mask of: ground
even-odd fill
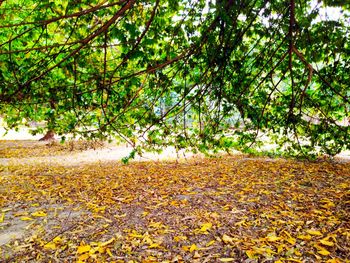
[[[213,262],[350,262],[350,164],[345,160],[339,161],[307,162],[279,159],[257,158],[242,155],[207,157],[187,155],[180,160],[168,160],[178,156],[170,149],[160,156],[149,155],[124,166],[119,160],[132,149],[113,145],[88,151],[83,143],[65,146],[34,141],[14,141],[2,140],[0,144],[0,257],[5,262]]]

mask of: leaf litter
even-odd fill
[[[277,159],[249,158],[242,156],[223,156],[215,159],[196,158],[186,162],[146,162],[123,165],[117,162],[100,162],[71,167],[60,165],[39,164],[31,165],[18,163],[0,167],[0,257],[5,262],[21,261],[28,262],[317,262],[349,262],[350,249],[350,187],[349,183],[350,169],[348,163],[320,162],[316,163]],[[9,237],[20,228],[21,232]],[[1,236],[8,238],[1,243]]]

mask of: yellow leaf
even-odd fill
[[[296,259],[292,258],[288,258],[285,260],[293,262],[302,263],[303,261]]]
[[[170,205],[174,206],[178,206],[178,201],[176,200],[174,200],[170,202]]]
[[[220,258],[219,260],[222,262],[232,262],[236,259],[232,258]]]
[[[162,224],[162,222],[151,222],[149,225],[149,227],[156,228],[156,229],[161,228],[165,225]]]
[[[77,250],[77,253],[80,254],[87,252],[89,252],[91,248],[91,246],[89,245],[80,245]]]
[[[129,236],[135,238],[143,238],[143,235],[138,233],[135,231],[132,232],[134,233],[130,233]]]
[[[276,260],[276,261],[273,262],[275,263],[284,263],[280,260]]]
[[[4,211],[0,217],[0,223],[4,222],[5,214],[5,213]]]
[[[319,249],[318,253],[325,256],[329,255],[330,253],[328,250],[324,249],[320,250]]]
[[[203,232],[208,232],[206,231],[212,228],[212,223],[208,222],[210,223],[206,223],[202,224],[200,231]]]
[[[17,212],[19,213],[14,213],[13,216],[17,217],[22,216],[26,216],[30,213],[26,212]]]
[[[268,255],[276,254],[276,252],[275,252],[269,248],[266,248],[265,250]]]
[[[319,241],[321,242],[320,243],[327,246],[334,246],[334,243],[330,241],[323,239]]]
[[[63,241],[61,237],[58,236],[54,238],[53,241],[54,243],[58,244],[62,242]]]
[[[189,251],[189,246],[182,246],[182,250],[187,251],[185,252]]]
[[[263,255],[266,254],[267,250],[267,247],[253,247],[253,250],[255,254],[259,254]]]
[[[206,247],[208,247],[212,245],[217,241],[214,240],[209,241],[206,245]]]
[[[243,226],[241,225],[246,226],[246,221],[244,220],[242,220],[240,221],[236,223],[235,222],[235,226]]]
[[[277,246],[277,253],[281,253],[284,249],[285,245],[282,244],[282,245]]]
[[[341,263],[341,261],[335,258],[331,259],[330,259],[325,262],[327,263]]]
[[[313,238],[309,235],[298,235],[297,238],[303,240],[308,241],[312,239]]]
[[[222,236],[222,241],[223,239],[224,243],[234,243],[232,242],[237,241],[237,239],[231,237],[225,234]]]
[[[218,213],[214,212],[210,214],[211,219],[212,218],[216,218],[220,217]]]
[[[125,212],[124,214],[118,215],[114,215],[115,218],[122,218],[126,217],[126,216]]]
[[[111,257],[113,257],[113,255],[108,247],[106,250],[107,254]]]
[[[90,257],[88,253],[87,253],[80,255],[78,258],[78,259],[80,262],[84,262]]]
[[[278,237],[274,235],[270,235],[272,236],[267,236],[266,239],[267,241],[274,242],[282,239],[280,238],[282,237]]]
[[[320,201],[325,204],[321,205],[321,207],[327,209],[333,207],[335,207],[335,204],[331,201],[327,199],[324,199]]]
[[[192,244],[190,248],[189,249],[190,252],[192,252],[199,249],[198,248],[196,245],[197,244]]]
[[[255,252],[251,250],[247,250],[249,251],[246,251],[246,253],[249,259],[255,259]]]
[[[347,188],[348,188],[348,184],[344,183],[340,184],[339,183],[339,187],[344,189]]]
[[[185,236],[175,236],[174,239],[176,242],[182,241],[183,240],[187,240],[187,237]]]
[[[160,246],[160,244],[156,243],[152,243],[154,244],[150,244],[149,247],[150,249],[155,248],[159,248]]]
[[[50,242],[44,245],[45,250],[46,249],[54,249],[52,250],[56,249],[56,244],[52,242]]]
[[[296,239],[292,237],[290,237],[285,240],[292,245],[294,245],[296,243]]]
[[[103,247],[108,245],[115,241],[115,238],[111,238],[111,239],[107,241],[100,244],[100,246],[102,246]]]
[[[43,211],[38,211],[31,214],[31,215],[35,217],[44,217],[48,215]]]
[[[34,220],[30,217],[28,217],[25,216],[20,218],[22,221],[27,221]]]
[[[142,242],[143,242],[147,244],[149,244],[149,245],[154,243],[152,239],[150,237],[150,235],[149,237],[146,233],[144,237],[142,240]]]
[[[307,230],[306,232],[310,234],[311,235],[323,236],[322,235],[322,233],[320,231],[316,230]]]
[[[97,251],[101,254],[105,253],[106,252],[106,248],[101,246],[98,246],[98,247]],[[90,253],[93,254],[95,253],[91,253],[91,250],[90,249]]]

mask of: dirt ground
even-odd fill
[[[79,167],[89,164],[103,163],[113,161],[121,161],[121,159],[128,156],[133,149],[125,145],[106,144],[102,147],[94,149],[73,149],[73,151],[67,147],[61,147],[58,141],[54,144],[43,141],[38,141],[40,135],[34,136],[29,133],[27,129],[22,129],[18,131],[10,131],[4,135],[5,130],[0,127],[0,158],[0,167],[3,166],[2,177],[9,173],[7,167],[12,166],[39,166],[44,165],[50,167],[60,166],[69,168],[74,167]],[[6,223],[0,222],[0,246],[5,245],[14,240],[23,238],[26,234],[31,226],[30,222],[23,221],[17,216],[21,214],[20,204],[18,207],[13,207],[9,211],[7,207],[1,211],[8,214],[8,216],[15,215],[11,223],[7,222]],[[171,161],[169,160],[185,161],[189,160],[195,156],[189,152],[178,152],[173,148],[169,147],[159,154],[153,153],[146,153],[141,156],[137,155],[133,161],[139,162],[146,161]],[[70,207],[61,207],[56,214],[56,218],[52,218],[57,223],[63,218],[70,220],[80,216],[80,212],[76,212],[74,208]],[[0,186],[0,191],[7,191]]]
[[[10,132],[0,140],[0,178],[4,183],[0,188],[0,197],[8,197],[6,185],[16,188],[19,193],[28,192],[28,200],[15,202],[10,206],[1,207],[0,199],[0,255],[7,255],[10,260],[17,256],[31,258],[22,251],[34,251],[39,242],[44,248],[50,245],[59,247],[58,237],[63,233],[68,232],[82,224],[90,225],[86,221],[102,220],[99,226],[103,226],[102,221],[106,214],[96,219],[95,213],[99,213],[98,207],[88,207],[67,201],[60,203],[60,197],[53,202],[50,195],[60,193],[52,188],[47,201],[31,201],[32,196],[41,191],[47,193],[44,186],[60,180],[60,176],[73,179],[72,175],[76,174],[82,176],[82,180],[86,180],[87,176],[100,173],[99,167],[104,171],[99,180],[103,181],[106,188],[110,179],[107,169],[115,169],[116,164],[121,165],[120,160],[128,155],[132,149],[131,147],[110,144],[96,149],[83,149],[78,143],[73,151],[63,147],[58,143],[49,145],[45,142],[37,142],[38,136],[34,137],[24,131],[19,132]],[[196,167],[192,164],[199,165],[203,178],[208,174],[203,156],[184,152],[178,153],[172,148],[167,148],[160,154],[147,153],[142,156],[137,156],[133,162],[136,165],[129,168],[120,168],[121,170],[129,169],[126,177],[133,175],[134,168],[141,172],[146,171],[150,174],[159,168],[158,161],[177,160],[185,166],[176,167],[173,163],[163,165],[166,172],[174,168],[186,173],[191,165],[191,176],[197,180]],[[179,189],[174,188],[176,193],[169,202],[175,206],[185,206],[190,202],[199,212],[201,208],[212,204],[207,199],[213,192],[220,193],[217,189],[195,187],[187,180],[183,189],[188,189],[183,193]],[[128,197],[122,197],[113,200],[123,204],[119,213],[121,218],[114,214],[113,222],[118,220],[130,228],[137,226],[142,228],[147,214],[147,206],[130,206]],[[273,162],[282,167],[292,165],[283,160],[264,158],[251,158],[239,156],[224,165],[218,162],[218,166],[209,162],[210,169],[217,169],[218,179],[222,175],[221,164],[223,169],[230,166],[232,161],[236,166],[229,168],[235,171],[245,169],[249,166],[256,167],[256,173],[263,171],[258,166],[264,167],[266,163]],[[152,200],[162,200],[163,190],[152,190],[148,175],[140,175],[137,180],[146,180],[145,187],[139,189],[143,184],[135,181],[135,189],[149,193]],[[349,153],[343,153],[334,160],[344,169],[344,163],[350,162]],[[197,224],[196,216],[183,214],[178,222],[171,222],[173,224],[183,224],[184,220]],[[157,209],[150,213],[153,219],[149,221],[156,219],[161,220],[162,216]],[[123,179],[119,178],[115,179],[129,186],[134,177]],[[35,182],[36,175],[40,190],[36,189],[37,185],[26,182],[26,176]],[[45,241],[37,240],[35,233],[44,233]],[[83,181],[84,187],[93,187],[94,181]],[[243,204],[241,208],[237,208],[237,215],[248,210]],[[307,182],[302,182],[302,187],[317,187]],[[216,217],[225,218],[222,213],[210,212]],[[184,262],[201,261],[191,256]],[[151,161],[158,165],[148,164],[144,166],[139,162]],[[13,180],[14,176],[20,176],[17,187]],[[194,250],[196,258],[200,254],[191,246],[189,250]],[[137,237],[140,235],[133,233],[129,234],[130,238]],[[234,188],[227,188],[228,193],[238,190]],[[177,218],[176,213],[180,213],[181,209],[174,212],[173,217]],[[143,235],[143,239],[149,238],[146,231]],[[94,189],[100,191],[97,195],[104,194],[104,190]],[[316,166],[312,170],[320,169],[323,174],[323,169]],[[133,191],[128,189],[129,195],[134,195]],[[104,222],[110,224],[110,219],[106,218]],[[208,185],[217,178],[208,180]],[[172,180],[163,178],[167,183]],[[87,201],[90,196],[83,196]],[[71,245],[75,250],[78,245]],[[208,262],[215,262],[210,257]],[[295,169],[300,169],[299,163]],[[318,189],[324,189],[320,184]],[[85,189],[79,191],[85,194]],[[172,220],[168,217],[169,225]],[[208,244],[214,241],[207,240]],[[80,184],[79,179],[75,185]],[[276,194],[281,194],[279,189]],[[184,180],[180,176],[178,180]],[[52,243],[54,239],[58,243]],[[44,178],[47,174],[49,179]],[[137,202],[148,202],[143,200]],[[127,259],[121,256],[122,260]],[[223,184],[223,188],[228,187]],[[122,231],[118,235],[123,235]],[[34,258],[31,262],[36,262]],[[188,212],[192,211],[193,207]]]

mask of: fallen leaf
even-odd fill
[[[63,239],[60,237],[58,236],[54,238],[53,241],[54,243],[58,244],[62,243]]]
[[[187,240],[187,237],[185,236],[175,236],[174,239],[176,242],[183,241],[183,240]]]
[[[306,232],[311,235],[323,236],[322,235],[322,233],[320,231],[316,230],[307,230]]]
[[[37,217],[44,217],[48,215],[43,211],[36,211],[38,212],[31,213],[32,216]]]
[[[326,256],[330,255],[330,252],[328,250],[324,249],[320,250],[318,250],[318,253],[322,255]]]
[[[216,241],[214,240],[209,241],[206,245],[206,247],[213,246],[211,245],[215,244]]]
[[[153,243],[149,245],[149,247],[150,249],[155,248],[159,248],[161,245],[157,243]]]
[[[83,262],[84,262],[91,256],[87,253],[83,254],[82,254],[78,256],[78,263]]]
[[[107,249],[106,247],[106,253],[111,257],[113,257],[113,255],[108,247]]]
[[[212,228],[212,223],[208,222],[210,223],[205,223],[201,225],[200,231],[202,232],[206,232]]]
[[[115,240],[115,238],[111,238],[111,239],[100,244],[100,246],[102,246],[103,247],[108,245],[114,242]]]
[[[251,250],[247,250],[249,251],[246,251],[246,255],[247,255],[249,259],[254,259],[257,257],[255,255],[257,254],[253,251]]]
[[[0,223],[4,222],[5,214],[5,213],[4,211],[0,217]]]
[[[332,259],[330,259],[325,262],[327,263],[342,263],[342,261],[338,259],[334,258]]]
[[[196,250],[198,250],[198,248],[196,244],[192,244],[189,249],[190,252],[192,252]]]
[[[303,240],[308,241],[312,239],[313,238],[309,235],[298,235],[297,238]]]
[[[231,237],[225,234],[222,236],[222,240],[226,243],[232,243],[238,239],[236,239]]]
[[[24,216],[24,217],[19,218],[23,221],[28,221],[33,220],[33,218]]]
[[[334,243],[330,241],[323,239],[319,241],[320,243],[324,245],[332,247],[330,246],[334,246]]]
[[[296,239],[292,237],[289,237],[285,240],[292,245],[295,245],[296,241]]]
[[[44,245],[45,250],[46,249],[52,249],[53,250],[57,248],[56,244],[54,242],[50,242]]]
[[[85,253],[90,251],[91,250],[91,246],[89,245],[82,245],[78,247],[77,252],[79,254]]]
[[[266,239],[267,241],[274,242],[282,239],[280,238],[282,237],[278,237],[274,235],[269,235],[271,236],[267,236]]]
[[[291,258],[286,258],[286,261],[288,262],[291,261],[289,262],[303,263],[303,261],[297,259]]]
[[[233,258],[219,258],[219,261],[224,262],[232,262],[236,260]]]

